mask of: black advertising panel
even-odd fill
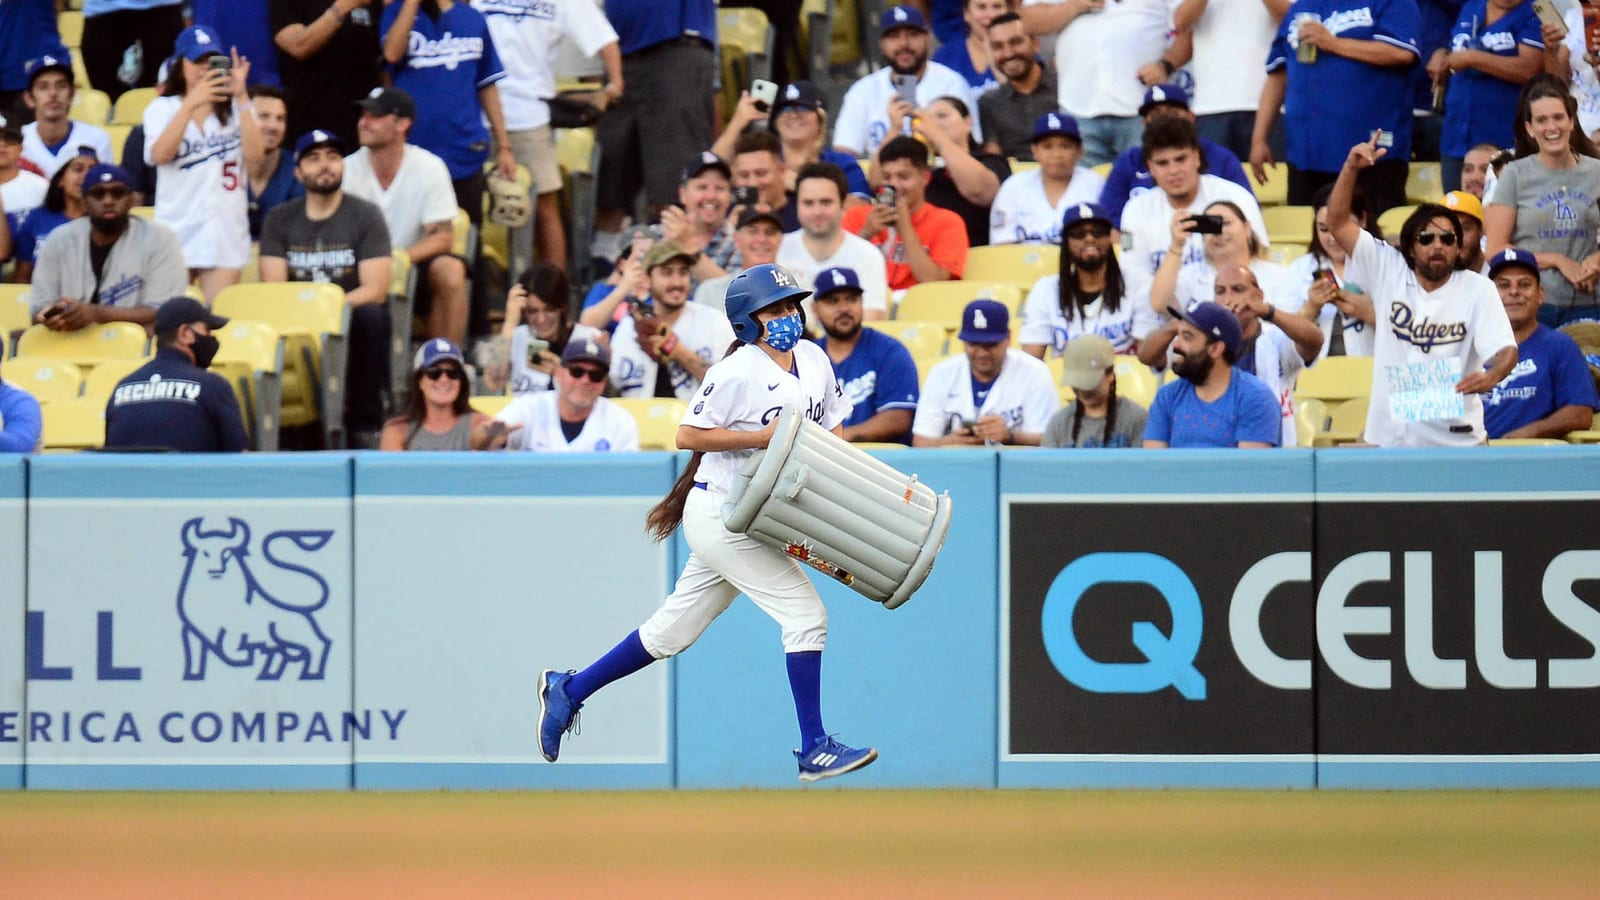
[[[1065,498],[1010,503],[1004,511],[1009,523],[1009,591],[1004,599],[1009,630],[1002,665],[1006,667],[1008,716],[1002,747],[1009,755],[1094,754],[1310,754],[1313,750],[1312,502],[1231,502],[1211,498],[1156,502],[1083,502]]]
[[[1411,497],[1400,503],[1331,498],[1317,503],[1319,753],[1332,754],[1468,755],[1600,753],[1600,504],[1592,500],[1434,500]]]

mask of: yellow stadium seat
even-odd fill
[[[282,403],[282,382],[286,340],[268,323],[235,317],[218,333],[219,347],[212,369],[229,381],[239,401],[242,414],[251,431],[254,450],[266,452],[275,451],[279,445],[279,425]]]
[[[1039,162],[1032,160],[1023,160],[1015,158],[1008,158],[1008,164],[1010,168],[1011,174],[1017,174],[1032,171],[1039,168]]]
[[[735,90],[747,87],[754,79],[770,79],[775,37],[774,29],[770,25],[766,13],[751,7],[718,9],[718,39],[722,46],[737,49],[744,61],[743,78],[737,81]]]
[[[451,253],[464,259],[471,260],[473,256],[474,229],[470,220],[469,214],[465,210],[457,208],[455,217],[452,222],[452,238]]]
[[[1069,385],[1057,383],[1058,399],[1061,405],[1065,406],[1075,401],[1075,390]]]
[[[1284,205],[1287,201],[1288,168],[1286,163],[1276,162],[1264,166],[1268,181],[1264,184],[1256,182],[1252,174],[1249,179],[1259,206],[1264,207]]]
[[[1100,175],[1103,179],[1108,176],[1112,168],[1112,163],[1103,163],[1091,167],[1093,171]]]
[[[1405,222],[1418,207],[1414,205],[1409,205],[1391,208],[1378,216],[1378,224],[1380,231],[1385,239],[1393,240],[1398,238]]]
[[[1407,203],[1420,204],[1440,201],[1444,195],[1440,162],[1410,162],[1405,189]]]
[[[57,14],[56,22],[62,45],[73,51],[74,56],[79,55],[78,50],[82,45],[82,41],[84,29],[84,18],[81,11],[71,10],[63,10]]]
[[[1358,442],[1362,439],[1370,400],[1369,396],[1358,396],[1334,405],[1329,404],[1328,428],[1314,435],[1312,444],[1316,447],[1328,447],[1346,443]]]
[[[1343,401],[1358,397],[1370,396],[1372,386],[1373,362],[1372,357],[1350,356],[1329,356],[1320,360],[1300,373],[1294,393],[1297,399],[1317,399],[1325,401]]]
[[[77,397],[80,392],[83,381],[82,371],[76,366],[66,360],[37,357],[19,356],[0,364],[0,380],[26,391],[42,404]]]
[[[147,220],[153,220],[155,217],[155,207],[150,205],[132,207],[130,211],[131,215],[140,217]]]
[[[1054,245],[1036,245],[1005,244],[975,247],[970,250],[964,271],[963,281],[1018,283],[1025,291],[1045,275],[1055,275],[1059,272],[1060,248]]]
[[[639,429],[641,450],[658,450],[677,451],[676,435],[687,409],[686,402],[674,398],[621,398],[613,400],[632,415]]]
[[[47,451],[77,450],[103,446],[105,439],[105,412],[107,397],[99,395],[86,395],[56,402],[42,407],[42,446]]]
[[[563,174],[562,200],[569,247],[568,273],[576,284],[586,284],[593,280],[589,249],[594,233],[596,210],[596,180],[600,155],[593,128],[557,130],[556,135],[557,162]]]
[[[32,319],[30,286],[25,284],[0,284],[0,337],[5,338],[5,345],[8,349],[14,346],[15,337],[32,324]]]
[[[412,268],[409,255],[403,248],[394,248],[391,253],[391,275],[387,298],[391,321],[391,396],[397,404],[403,400],[412,366],[412,352],[411,347],[416,274]]]
[[[1575,444],[1600,444],[1600,429],[1593,429],[1589,430],[1570,432],[1566,437],[1567,442]]]
[[[112,123],[103,127],[108,133],[113,151],[114,161],[120,165],[128,135],[132,129],[133,125]]]
[[[145,108],[159,95],[155,87],[132,88],[119,96],[113,105],[109,120],[113,124],[132,126],[142,124]]]
[[[943,323],[901,319],[897,320],[882,320],[866,322],[865,327],[890,335],[906,346],[918,368],[919,376],[925,375],[928,367],[946,356],[951,342],[947,328]]]
[[[147,354],[148,337],[143,327],[129,322],[109,322],[92,326],[73,332],[55,332],[42,325],[31,326],[24,331],[16,346],[16,355],[45,357],[70,361],[83,369],[91,368],[106,360],[140,358]]]
[[[1150,368],[1135,357],[1126,355],[1118,355],[1114,357],[1113,366],[1118,397],[1131,400],[1148,409],[1160,385],[1158,377]]]
[[[485,415],[492,417],[497,415],[507,407],[516,397],[508,395],[475,395],[468,400],[471,408]]]
[[[1314,232],[1314,215],[1313,208],[1309,206],[1285,206],[1270,206],[1261,210],[1269,242],[1275,244],[1281,242],[1306,246],[1311,242]]]
[[[1274,240],[1267,252],[1268,260],[1283,265],[1287,265],[1307,253],[1309,248],[1305,245],[1296,243],[1280,243]]]
[[[1568,446],[1569,442],[1565,440],[1555,439],[1525,438],[1495,438],[1488,441],[1489,446]]]
[[[149,356],[129,359],[108,360],[94,367],[85,377],[83,385],[83,394],[105,397],[109,397],[120,381],[149,362]]]
[[[335,285],[297,282],[232,285],[219,293],[212,307],[218,315],[267,323],[286,339],[280,422],[283,426],[307,425],[320,420],[328,447],[337,448],[343,445],[344,378],[347,360],[346,336],[349,314],[342,289]]]
[[[977,299],[993,299],[1005,305],[1008,310],[1016,310],[1021,300],[1022,290],[1013,284],[961,280],[923,283],[908,288],[896,306],[894,318],[944,323],[951,328],[959,327],[962,312],[968,304]]]
[[[76,90],[69,108],[69,115],[72,119],[101,127],[109,122],[112,106],[109,96],[101,91],[90,88]]]
[[[1323,401],[1312,398],[1295,400],[1295,419],[1297,446],[1304,448],[1312,447],[1317,433],[1323,431],[1328,422],[1327,408]]]

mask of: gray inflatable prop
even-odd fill
[[[951,520],[952,502],[948,494],[938,495],[914,476],[903,474],[792,410],[785,408],[768,449],[755,453],[739,474],[723,510],[724,526],[774,547],[892,610],[905,602],[925,581],[945,540]]]

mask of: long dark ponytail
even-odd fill
[[[648,512],[646,519],[646,530],[657,542],[665,540],[681,525],[683,514],[687,499],[696,482],[699,466],[704,455],[703,451],[693,451],[688,463],[665,497]],[[728,348],[723,358],[727,357],[743,345],[744,341],[736,340]]]
[[[1099,296],[1103,312],[1114,313],[1119,311],[1124,289],[1124,283],[1115,253],[1109,253],[1105,261],[1105,284],[1101,294],[1091,294],[1079,288],[1075,264],[1070,260],[1065,235],[1063,235],[1060,253],[1058,293],[1058,305],[1067,322],[1083,321],[1085,308]]]
[[[1114,376],[1108,390],[1108,405],[1102,441],[1102,446],[1110,446],[1110,441],[1116,426],[1117,403],[1116,380]],[[1074,405],[1074,412],[1068,446],[1076,447],[1081,424],[1084,414],[1084,404],[1079,399]]]

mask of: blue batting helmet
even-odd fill
[[[803,289],[793,275],[780,266],[768,263],[747,268],[733,277],[726,291],[725,306],[727,316],[738,339],[746,343],[755,343],[762,337],[763,329],[753,316],[757,311],[786,300],[801,300],[811,295],[811,291]]]

